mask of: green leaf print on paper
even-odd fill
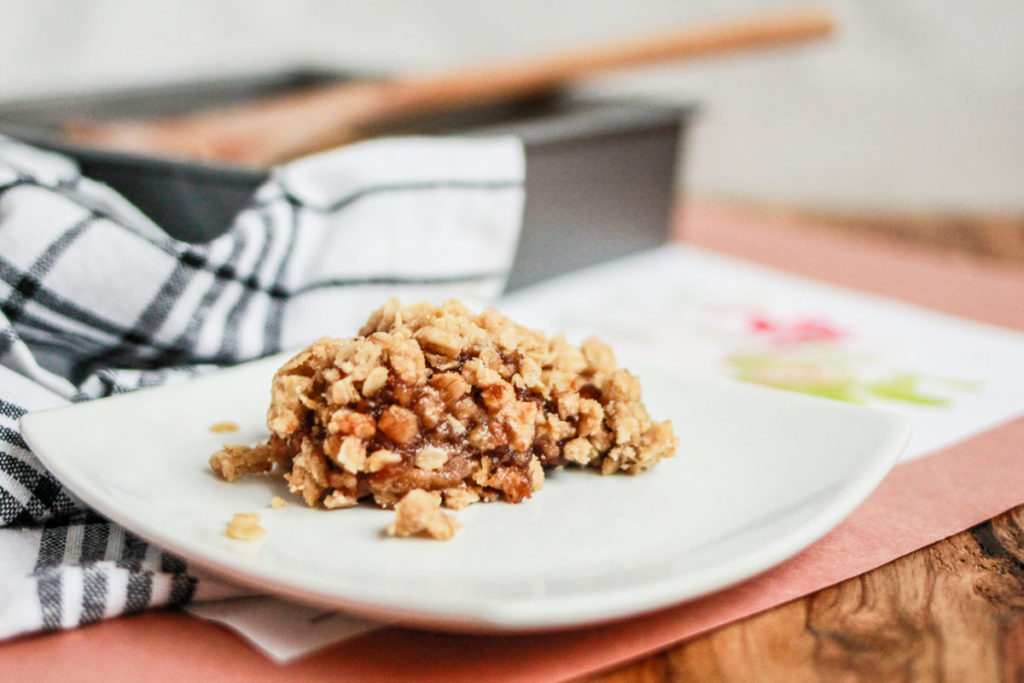
[[[855,378],[837,363],[817,354],[798,358],[791,351],[751,353],[731,356],[725,360],[734,371],[737,379],[748,382],[776,388],[856,403],[863,403],[867,398]]]
[[[921,378],[911,374],[903,374],[870,384],[869,389],[875,397],[924,405],[945,406],[950,404],[950,399],[922,394],[918,386]]]

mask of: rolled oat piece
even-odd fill
[[[227,477],[267,470],[277,463],[285,467],[289,488],[311,506],[347,507],[368,496],[381,506],[392,507],[413,489],[437,493],[447,507],[459,508],[479,500],[521,502],[543,486],[544,469],[572,465],[596,468],[603,473],[638,473],[675,454],[677,443],[670,422],[653,422],[642,403],[639,380],[617,365],[610,348],[592,337],[577,349],[560,335],[551,337],[518,325],[492,308],[477,314],[454,300],[437,307],[423,302],[406,306],[393,299],[371,316],[356,338],[322,338],[285,363],[275,374],[267,423],[273,435],[258,456],[222,450],[213,466]]]
[[[235,513],[226,528],[225,535],[230,538],[245,541],[256,541],[263,537],[265,529],[259,524],[261,517],[254,513]]]
[[[386,529],[386,533],[391,536],[407,537],[418,535],[425,535],[437,540],[450,540],[461,526],[459,522],[440,510],[441,500],[440,494],[419,489],[414,489],[402,497],[395,505],[395,519]]]

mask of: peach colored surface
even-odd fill
[[[624,622],[561,633],[512,636],[461,636],[392,629],[378,631],[288,665],[276,666],[223,628],[176,613],[153,613],[101,623],[71,632],[29,637],[0,645],[0,680],[180,680],[191,676],[221,680],[344,680],[355,679],[478,680],[482,679],[527,680],[568,678],[606,668],[867,571],[1024,502],[1024,471],[1019,450],[1024,438],[1023,418],[932,455],[898,467],[854,514],[821,541],[788,562],[744,584],[703,599]],[[738,211],[700,207],[688,210],[683,235],[688,242],[833,283],[911,301],[937,310],[1024,330],[1024,271],[857,236],[819,231]]]

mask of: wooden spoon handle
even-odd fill
[[[393,82],[395,93],[393,106],[432,108],[505,101],[553,90],[582,78],[618,69],[654,64],[667,61],[710,56],[728,52],[795,44],[827,36],[834,29],[834,20],[822,10],[806,9],[753,18],[713,23],[674,31],[670,33],[574,51],[515,63],[494,65],[429,76],[409,77]]]
[[[409,76],[381,82],[346,82],[235,107],[169,119],[71,125],[66,129],[71,138],[144,151],[153,151],[261,165],[269,165],[352,141],[374,128],[397,119],[461,108],[506,102],[551,91],[580,78],[622,68],[742,50],[806,42],[829,34],[834,26],[832,18],[821,10],[800,10],[755,18],[713,23],[663,35],[585,49],[509,64],[500,64],[431,75]]]

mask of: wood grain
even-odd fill
[[[592,679],[604,683],[650,683],[664,681],[739,681],[762,680],[809,681],[905,680],[910,681],[1024,681],[1024,509],[1023,505],[996,518],[856,578],[721,629],[644,660]]]
[[[844,232],[863,232],[939,249],[987,257],[1002,261],[1024,263],[1024,215],[1019,212],[989,213],[969,213],[940,211],[916,213],[912,212],[848,211],[782,207],[748,207],[767,215],[781,216],[799,224],[811,226],[816,230],[834,230]]]

